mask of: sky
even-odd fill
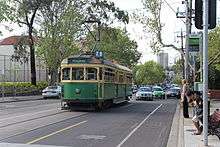
[[[179,6],[180,10],[184,11],[185,4],[182,4],[182,0],[166,0],[162,1],[164,2],[162,6],[162,22],[164,26],[162,30],[162,38],[166,44],[174,44],[180,47],[180,37],[176,37],[180,35],[181,28],[184,32],[185,31],[185,27],[183,22],[180,18],[176,18],[176,15],[174,11],[176,11]],[[156,55],[153,54],[151,48],[149,47],[149,43],[151,39],[151,35],[146,35],[143,31],[142,25],[137,23],[129,22],[129,23],[126,27],[129,33],[131,38],[138,42],[138,49],[142,54],[142,56],[139,63],[143,63],[147,61],[152,60],[156,61],[157,59]],[[109,0],[114,2],[120,9],[128,11],[130,13],[134,12],[134,9],[142,9],[143,7],[141,0]],[[21,29],[16,25],[11,24],[10,26],[14,29],[12,32],[7,31],[4,26],[8,25],[8,23],[0,23],[0,29],[3,33],[3,34],[0,38],[1,39],[2,39],[9,36],[15,35],[19,35],[24,32],[25,28]],[[162,50],[167,53],[169,54],[169,65],[173,64],[175,60],[179,58],[180,56],[179,52],[171,48],[163,48]]]
[[[183,9],[184,5],[182,5],[180,0],[166,0],[169,5],[174,9],[172,10],[169,6],[165,3],[163,3],[162,8],[162,22],[164,26],[162,32],[162,37],[165,43],[170,44],[175,44],[176,46],[180,46],[180,38],[176,37],[180,35],[181,28],[185,31],[185,27],[183,22],[179,18],[177,19],[174,10],[176,11],[178,6],[181,9]],[[140,62],[143,63],[147,61],[152,60],[156,61],[157,60],[157,56],[153,54],[153,53],[149,45],[150,39],[151,41],[150,35],[146,35],[143,31],[142,25],[138,24],[133,24],[135,23],[131,22],[127,25],[127,29],[130,34],[130,37],[138,42],[138,49],[142,54],[142,56]],[[143,7],[141,0],[110,0],[114,2],[115,2],[116,6],[124,10],[126,10],[130,13],[132,13],[134,9],[142,9]],[[173,64],[175,59],[179,58],[180,56],[179,52],[171,48],[163,48],[162,50],[167,53],[169,54],[169,64]],[[144,37],[144,36],[148,36],[149,37]]]

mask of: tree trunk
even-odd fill
[[[30,63],[31,69],[31,83],[32,85],[36,85],[36,75],[35,60],[35,53],[34,42],[32,34],[33,30],[32,26],[29,26],[29,40],[30,54],[30,61],[31,65]]]
[[[56,68],[54,68],[50,70],[50,75],[51,77],[49,85],[55,85],[57,83],[58,79],[58,69]]]

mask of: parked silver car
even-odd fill
[[[141,87],[137,90],[139,91],[136,93],[136,100],[151,100],[152,102],[153,98],[153,95],[151,87]]]
[[[61,86],[49,86],[45,88],[42,92],[42,94],[43,98],[55,97],[60,98],[61,96]]]

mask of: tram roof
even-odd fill
[[[97,58],[93,55],[89,54],[83,54],[81,55],[74,55],[67,58],[62,61],[62,64],[102,64],[117,68],[123,70],[131,72],[133,71],[131,70],[127,67],[119,64],[113,63],[113,62],[109,60],[105,60]]]

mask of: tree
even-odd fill
[[[150,61],[146,62],[144,64],[138,65],[137,70],[135,74],[135,80],[137,84],[149,84],[151,85],[161,83],[165,80],[166,77],[165,72],[162,66],[153,61]]]
[[[34,31],[34,24],[38,15],[38,10],[43,6],[51,2],[51,0],[46,0],[48,1],[42,0],[2,0],[1,4],[2,4],[0,12],[3,12],[2,17],[3,15],[5,20],[6,19],[18,24],[21,26],[23,25],[27,27],[28,31],[28,35],[30,52],[31,78],[31,83],[34,85],[36,85],[36,77],[35,58],[35,54],[34,39],[33,35]]]
[[[179,48],[173,44],[169,44],[165,43],[162,37],[162,30],[164,25],[161,21],[161,13],[163,1],[161,0],[143,0],[142,2],[144,7],[144,11],[142,12],[134,13],[133,18],[135,21],[139,22],[144,25],[145,31],[146,31],[151,34],[151,38],[152,38],[150,45],[154,53],[157,53],[161,51],[161,48],[168,47],[170,47],[180,52],[183,63],[184,63],[185,57],[185,56],[184,52],[182,48]],[[189,63],[188,62],[189,67],[194,71],[194,70],[191,64]]]
[[[76,7],[76,3],[73,2],[75,1],[68,0],[70,1],[62,0],[57,0],[46,6],[42,8],[41,12],[42,14],[43,21],[41,25],[40,35],[40,39],[37,45],[38,45],[37,52],[38,56],[45,62],[49,70],[50,77],[50,85],[54,85],[57,82],[58,78],[58,70],[63,59],[64,59],[73,54],[76,54],[79,50],[79,44],[77,44],[77,40],[79,33],[81,29],[82,21],[82,15],[78,12],[80,12],[78,8]]]
[[[101,27],[101,35],[100,33],[101,39],[98,46],[95,46],[96,47],[95,50],[99,50],[103,51],[106,58],[112,60],[116,61],[121,64],[129,67],[133,67],[138,61],[140,59],[141,53],[137,51],[137,45],[136,41],[130,39],[127,32],[123,30],[115,28],[105,27]],[[89,33],[86,39],[88,48],[92,50],[94,47],[95,41],[92,37]]]
[[[125,12],[120,10],[114,6],[114,3],[105,1],[95,0],[86,0],[82,1],[68,0],[69,1],[63,0],[56,0],[45,6],[41,8],[41,13],[42,19],[40,33],[41,38],[38,44],[38,54],[45,62],[49,70],[51,77],[50,84],[53,85],[57,81],[58,77],[58,69],[63,59],[71,55],[79,53],[79,46],[81,46],[81,41],[83,37],[89,33],[90,28],[92,28],[96,25],[87,26],[86,22],[89,21],[95,22],[97,21],[102,22],[102,25],[106,25],[114,19],[114,18],[125,23],[129,22],[128,21],[128,16]],[[85,26],[89,28],[89,30],[85,28]]]
[[[220,64],[220,42],[218,41],[220,37],[220,26],[217,27],[213,30],[209,32],[208,38],[209,44],[208,43],[209,53],[209,65],[214,64]]]
[[[218,40],[219,40],[220,36],[220,25],[213,30],[209,32],[208,40],[209,42],[208,46],[209,50],[208,49],[209,57],[209,88],[214,89],[219,89],[220,87],[220,69],[220,44]]]

